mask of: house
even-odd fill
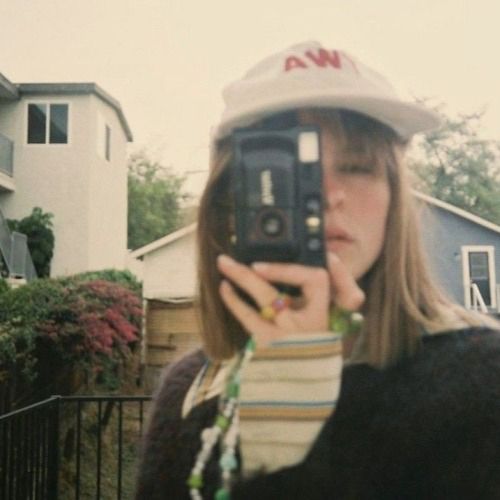
[[[142,261],[143,290],[146,307],[144,358],[149,386],[153,385],[161,367],[190,350],[200,345],[199,328],[196,318],[195,304],[196,288],[196,224],[191,224],[130,253],[130,258]],[[421,203],[424,230],[423,237],[431,267],[445,291],[459,303],[470,309],[475,308],[496,315],[500,312],[500,287],[495,278],[500,275],[500,227],[461,209],[421,193],[414,194]]]
[[[472,308],[496,315],[500,315],[500,226],[497,225],[450,204],[420,193],[415,193],[416,198],[423,202],[427,209],[423,215],[424,243],[431,262],[431,266],[443,288],[454,300],[468,308]]]
[[[33,208],[37,207],[54,215],[55,250],[51,268],[52,277],[106,268],[124,268],[127,244],[127,176],[126,145],[133,137],[119,102],[94,83],[28,83],[14,84],[0,73],[0,210],[5,218],[20,219],[31,214]]]

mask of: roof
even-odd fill
[[[142,247],[133,251],[129,255],[129,257],[140,259],[144,257],[145,255],[174,242],[189,234],[193,233],[196,230],[197,224],[193,223],[169,234]]]
[[[500,234],[500,226],[493,223],[453,205],[430,196],[419,192],[414,191],[414,195],[419,199],[429,204],[440,208],[448,211],[456,215],[495,232]]]
[[[7,79],[4,75],[0,73],[0,99],[15,100],[19,99],[19,93],[17,87]]]
[[[79,95],[94,94],[114,109],[125,132],[128,142],[134,141],[132,133],[119,102],[95,83],[22,83],[16,85],[19,95],[27,95],[27,96],[52,94],[65,95]],[[0,92],[1,90],[1,80],[0,82]]]

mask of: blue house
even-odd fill
[[[500,278],[500,226],[497,225],[450,204],[420,193],[415,193],[417,199],[424,202],[423,223],[424,244],[429,255],[431,266],[443,288],[451,297],[466,307],[495,315],[500,315],[500,283],[496,280]]]

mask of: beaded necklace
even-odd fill
[[[232,368],[227,379],[224,393],[220,400],[218,413],[212,426],[204,429],[201,434],[202,447],[199,451],[187,482],[192,500],[202,500],[201,490],[203,486],[203,472],[216,444],[219,443],[222,451],[219,463],[221,474],[221,485],[214,495],[215,500],[229,500],[232,475],[239,465],[236,456],[236,449],[239,433],[239,410],[238,406],[240,390],[241,372],[244,367],[252,357],[255,350],[255,341],[249,338],[243,351],[239,356]]]

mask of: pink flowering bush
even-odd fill
[[[97,382],[104,382],[111,388],[116,388],[120,384],[118,368],[131,359],[136,351],[140,338],[140,328],[142,317],[141,297],[137,293],[137,287],[130,287],[120,283],[103,280],[98,279],[67,278],[59,280],[40,279],[16,289],[8,290],[0,294],[0,373],[14,367],[19,373],[19,362],[23,364],[24,375],[27,380],[50,380],[57,368],[72,368],[83,370],[92,376],[99,375]]]

